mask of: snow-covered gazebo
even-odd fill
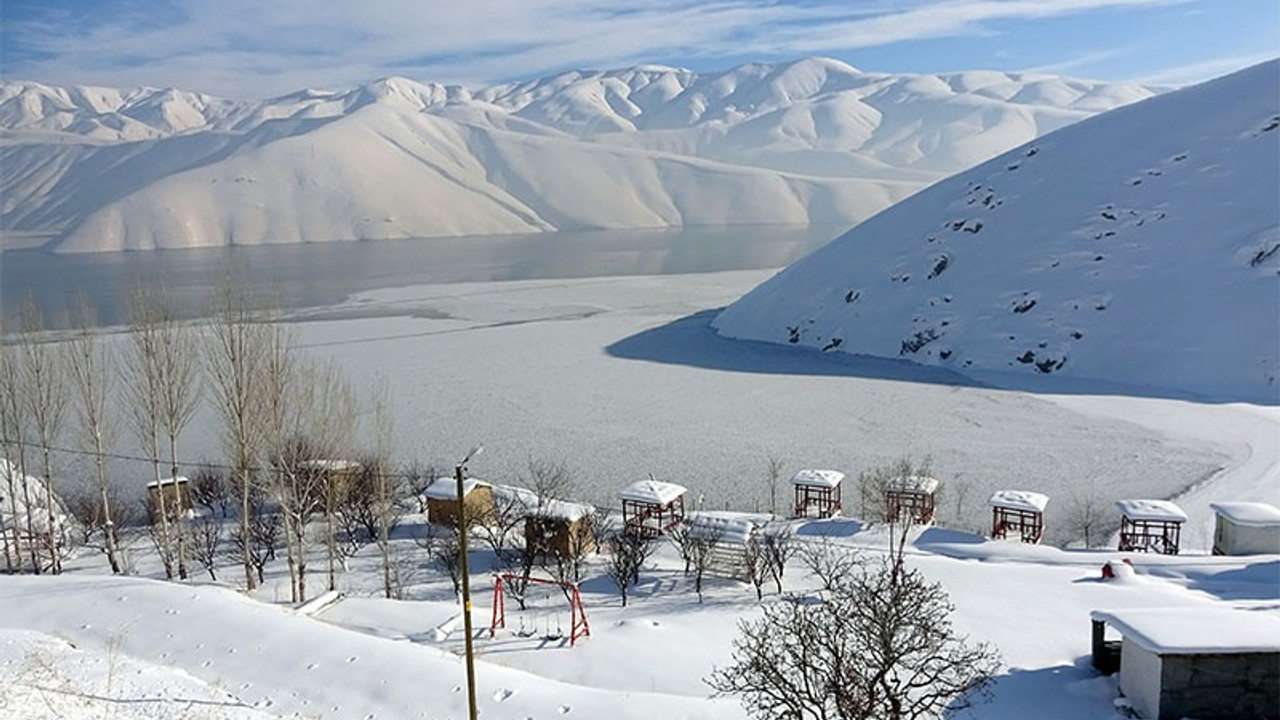
[[[929,524],[933,522],[935,511],[935,496],[939,483],[935,478],[917,475],[895,477],[889,480],[885,487],[885,522],[895,522],[904,521],[920,524]]]
[[[1043,515],[1048,499],[1047,495],[1028,491],[1002,490],[994,493],[989,500],[989,505],[992,509],[992,538],[1006,538],[1011,531],[1018,533],[1022,542],[1037,544],[1042,540],[1044,528]]]
[[[1092,612],[1094,665],[1104,672],[1114,672],[1113,644],[1105,639],[1107,625],[1120,634],[1119,663],[1119,689],[1138,716],[1162,720],[1193,717],[1199,720],[1237,720],[1241,718],[1276,718],[1280,703],[1280,619],[1270,614],[1201,604],[1183,607],[1141,608]]]
[[[1176,555],[1179,551],[1181,525],[1188,520],[1186,513],[1174,503],[1165,500],[1132,499],[1117,501],[1116,505],[1122,516],[1118,549],[1122,551],[1154,552],[1163,554]]]
[[[750,580],[748,546],[755,536],[758,528],[757,524],[748,519],[698,513],[691,516],[688,527],[689,538],[713,542],[707,565],[707,572],[714,575],[746,581]]]
[[[794,487],[794,517],[799,518],[809,517],[828,518],[839,514],[841,510],[841,484],[845,476],[844,473],[835,470],[805,469],[796,473],[791,482]]]
[[[677,484],[659,481],[652,478],[631,484],[619,492],[625,529],[647,536],[655,537],[666,532],[684,520],[684,497],[688,489]]]
[[[1268,504],[1253,502],[1215,502],[1209,504],[1216,514],[1213,555],[1280,554],[1280,509]]]

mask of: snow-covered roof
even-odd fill
[[[689,522],[689,536],[699,538],[713,538],[722,543],[743,545],[748,541],[756,528],[756,524],[747,519],[702,515],[696,515]]]
[[[989,506],[1017,510],[1043,512],[1048,502],[1048,496],[1043,494],[1029,491],[1007,490],[1002,490],[994,493],[989,500]]]
[[[532,507],[529,512],[530,516],[551,518],[574,522],[590,514],[594,509],[591,505],[549,499],[544,501],[540,507]]]
[[[335,472],[356,470],[360,468],[360,463],[348,460],[322,459],[301,462],[299,467],[311,468]]]
[[[1228,519],[1236,525],[1251,527],[1269,527],[1280,526],[1280,509],[1266,503],[1234,501],[1230,502],[1216,502],[1210,503],[1210,507],[1218,514]]]
[[[840,471],[832,470],[806,469],[798,471],[791,481],[793,485],[800,486],[833,488],[839,485],[846,475]]]
[[[665,505],[677,499],[687,492],[687,488],[677,484],[659,481],[650,479],[636,482],[626,487],[619,492],[619,497],[623,499],[660,505]]]
[[[1183,522],[1187,521],[1188,517],[1182,509],[1170,501],[1145,499],[1118,500],[1115,505],[1123,515],[1131,520]]]
[[[434,481],[422,494],[425,498],[441,500],[457,500],[457,490],[456,479],[452,477],[441,477]],[[478,487],[490,487],[489,483],[473,478],[465,478],[463,483],[464,497]]]
[[[918,492],[927,494],[936,491],[939,483],[935,478],[917,475],[900,476],[890,479],[887,484],[888,490],[897,491]]]
[[[1261,611],[1246,611],[1214,606],[1192,606],[1160,608],[1133,608],[1111,611],[1094,610],[1091,614],[1092,619],[1103,621],[1118,631],[1126,642],[1131,641],[1151,652],[1162,655],[1191,654],[1228,654],[1270,652],[1280,653],[1280,617]]]
[[[167,485],[184,484],[189,483],[189,479],[184,476],[178,476],[175,478],[164,478],[158,481],[151,481],[146,484],[148,488],[156,487],[160,485]]]

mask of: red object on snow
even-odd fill
[[[1101,575],[1103,579],[1113,579],[1117,576],[1113,565],[1116,561],[1109,561],[1102,566]],[[1123,558],[1119,561],[1129,565],[1131,569],[1133,565],[1129,558]]]

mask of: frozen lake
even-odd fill
[[[80,289],[85,291],[98,309],[102,325],[120,324],[127,319],[127,299],[132,286],[162,279],[179,303],[184,316],[203,316],[210,294],[220,287],[229,270],[248,278],[264,301],[289,309],[337,303],[358,292],[402,286],[462,282],[673,274],[781,267],[847,231],[847,226],[740,226],[642,230],[575,231],[498,236],[254,246],[148,252],[57,255],[29,248],[0,253],[0,308],[8,321],[30,294],[50,318],[56,317]]]

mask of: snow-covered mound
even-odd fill
[[[567,229],[693,225],[858,222],[931,182],[1057,128],[1153,94],[1153,89],[1040,75],[973,72],[944,75],[867,74],[834,60],[808,59],[790,63],[751,64],[713,75],[653,66],[606,72],[571,72],[538,80],[481,88],[425,84],[394,77],[340,92],[305,91],[262,101],[230,101],[169,89],[54,88],[28,82],[0,83],[0,225],[13,232],[48,234],[59,251],[84,251],[524,232]]]
[[[1220,79],[1121,108],[1053,133],[942,182],[881,213],[762,284],[722,312],[714,322],[721,335],[792,344],[829,351],[896,357],[968,371],[1016,371],[1121,383],[1221,398],[1277,403],[1280,342],[1280,98],[1280,61],[1271,61]]]

